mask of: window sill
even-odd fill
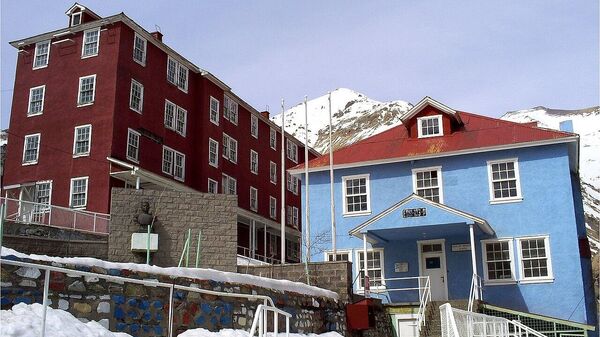
[[[373,212],[369,211],[365,211],[363,212],[359,212],[347,213],[343,213],[343,217],[354,217],[370,215]]]
[[[251,134],[251,135],[253,138],[258,139],[258,135]]]
[[[131,110],[141,115],[142,115],[142,111],[141,110],[137,110],[133,108],[131,106],[129,107],[130,109]]]
[[[74,207],[69,207],[73,210],[79,211],[84,210],[86,210],[86,205],[82,206]]]
[[[176,177],[173,178],[176,180],[182,182],[186,181],[185,180],[184,178]]]
[[[34,67],[33,66],[32,70],[36,70],[43,69],[48,67],[47,63],[46,65]]]
[[[92,102],[88,103],[82,103],[84,104],[79,103],[77,106],[78,108],[80,107],[84,107],[89,106],[94,104],[93,100]]]
[[[499,204],[514,203],[523,201],[523,198],[521,197],[517,197],[519,198],[513,198],[499,199],[489,200],[490,204],[494,205],[495,204]]]
[[[509,285],[513,285],[517,284],[517,281],[515,280],[505,280],[501,281],[485,280],[484,283],[485,286],[498,286]]]
[[[99,55],[98,53],[94,54],[88,55],[83,55],[82,54],[81,59],[85,59],[95,57]]]
[[[440,137],[444,135],[441,132],[440,134],[426,135],[419,135],[418,138],[420,139],[427,138]]]
[[[215,168],[218,168],[218,164],[210,163],[209,164],[209,165]]]
[[[214,120],[210,119],[210,122],[215,125],[218,126],[219,126],[219,122]]]
[[[146,63],[141,61],[134,58],[134,60],[133,58],[134,62],[144,67],[146,66]]]
[[[32,114],[28,113],[27,116],[28,117],[33,117],[38,116],[43,114],[43,110],[42,112],[30,113]]]
[[[251,171],[252,174],[257,175],[258,175],[258,172]]]
[[[519,284],[526,284],[545,283],[552,283],[554,282],[554,278],[552,276],[551,278],[547,278],[529,279],[523,279],[519,281]]]
[[[33,162],[26,162],[22,163],[22,166],[26,166],[35,165],[39,162],[37,161]]]
[[[277,182],[275,181],[270,181],[271,184],[276,185],[277,185]]]
[[[77,154],[73,154],[72,158],[88,157],[90,156],[90,155],[89,151],[88,153]]]
[[[128,157],[127,155],[126,159],[134,163],[139,164],[139,160],[135,159],[131,157]]]

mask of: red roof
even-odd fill
[[[463,123],[463,125],[453,133],[437,137],[423,138],[410,138],[405,125],[400,125],[386,131],[340,149],[334,151],[334,163],[335,167],[370,162],[385,161],[401,161],[443,154],[450,155],[456,152],[458,153],[502,147],[533,142],[560,140],[568,141],[577,135],[576,134],[537,127],[530,123],[517,123],[479,115],[470,113],[456,111]],[[329,166],[329,155],[327,154],[309,161],[309,168],[314,169]],[[303,169],[305,165],[301,164],[291,170]]]

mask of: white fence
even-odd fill
[[[546,337],[546,336],[514,320],[510,321],[504,318],[475,313],[454,308],[448,303],[441,305],[440,308],[442,337]]]
[[[99,213],[80,210],[40,203],[2,197],[0,202],[6,205],[6,220],[22,223],[28,223],[66,228],[98,233],[108,233],[110,218],[110,214]]]
[[[253,323],[249,335],[253,337],[258,330],[258,337],[266,337],[268,333],[268,313],[271,312],[273,313],[273,336],[278,336],[279,332],[279,315],[283,316],[285,319],[285,329],[286,337],[290,336],[289,335],[289,330],[291,314],[288,313],[275,307],[266,306],[261,304],[257,307],[254,318]]]

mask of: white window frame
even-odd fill
[[[91,124],[87,124],[85,125],[81,125],[74,128],[73,150],[72,152],[73,158],[84,157],[89,156],[91,152],[92,138],[92,126]],[[89,132],[88,147],[87,152],[77,153],[76,154],[77,137],[77,133],[78,129],[82,129],[85,128],[89,128]]]
[[[48,205],[49,206],[34,205],[33,212],[34,210],[34,215],[39,217],[44,214],[49,212],[51,207],[52,195],[52,190],[53,180],[46,180],[44,181],[37,181],[35,184],[35,198],[34,202],[38,204]],[[40,186],[47,185],[49,186],[48,191],[47,202],[42,202],[40,199]]]
[[[166,174],[171,175],[173,174],[174,162],[175,155],[174,154],[175,150],[165,145],[163,145],[162,154],[161,167],[161,171]],[[169,170],[165,172],[165,155],[166,153],[170,153],[171,158],[170,159],[169,166]]]
[[[273,197],[274,196],[269,196],[269,214],[270,218],[275,219],[277,218],[277,198]]]
[[[437,187],[439,190],[439,203],[444,204],[443,182],[442,173],[442,166],[433,166],[431,167],[412,169],[412,173],[413,193],[418,195],[417,180],[417,173],[432,171],[437,171],[438,186]],[[427,189],[432,188],[431,186]],[[420,189],[425,189],[424,187]]]
[[[488,179],[490,199],[490,204],[498,204],[515,202],[519,202],[523,200],[520,182],[520,173],[519,169],[518,158],[508,158],[506,159],[493,160],[487,161]],[[517,196],[513,197],[495,198],[494,191],[494,183],[492,169],[492,165],[497,164],[508,163],[513,161],[514,166],[516,185]],[[499,181],[505,181],[508,179],[502,179]]]
[[[254,187],[251,186],[250,189],[250,194],[249,205],[251,210],[257,212],[258,210],[258,189]],[[253,192],[254,194],[254,199],[253,198]],[[253,199],[254,201],[254,205],[253,203]]]
[[[519,283],[523,284],[534,283],[544,283],[553,282],[554,278],[552,264],[550,243],[549,239],[549,235],[537,235],[535,236],[517,237],[516,240],[518,260],[519,260]],[[522,251],[521,242],[528,240],[537,240],[539,239],[543,239],[545,248],[547,264],[548,276],[538,277],[525,277],[524,270],[524,259],[522,255]]]
[[[177,86],[177,82],[178,78],[177,79],[178,73],[178,62],[170,56],[168,56],[167,63],[167,81],[172,84]],[[169,67],[172,62],[174,65],[173,76],[173,78],[172,81],[169,77],[169,71],[170,71]]]
[[[271,128],[270,129],[270,138],[269,140],[271,149],[276,150],[277,144],[277,133],[275,129]]]
[[[418,138],[426,138],[442,136],[444,135],[443,130],[443,122],[442,115],[437,115],[433,116],[426,116],[417,118]],[[423,135],[422,130],[422,123],[428,120],[432,120],[437,118],[438,124],[439,133],[435,134],[425,135]]]
[[[139,163],[139,154],[141,135],[140,133],[130,128],[128,128],[127,144],[126,151],[126,158],[131,161],[137,163]],[[134,146],[130,143],[130,138],[133,134],[137,139],[137,147],[135,147],[135,152],[136,156],[134,157],[130,156],[129,149]]]
[[[28,103],[28,108],[27,117],[30,117],[39,115],[43,114],[45,98],[45,85],[40,85],[42,86],[38,86],[30,88],[29,98]],[[31,107],[32,100],[34,91],[38,90],[39,89],[43,90],[42,91],[41,100],[41,106],[40,111],[36,112],[32,112]]]
[[[287,158],[291,160],[295,163],[297,164],[298,162],[298,145],[289,139],[286,139],[286,152]]]
[[[173,162],[173,175],[174,179],[183,182],[185,181],[185,165],[186,157],[183,153],[173,150],[174,151]],[[178,167],[180,168],[181,172],[181,174],[177,174]],[[178,160],[182,160],[180,165],[177,164]]]
[[[335,254],[347,254],[348,258],[347,262],[352,262],[354,259],[354,255],[353,250],[349,249],[337,249]],[[336,259],[331,261],[329,260],[329,256],[333,256],[333,251],[331,250],[327,250],[325,251],[324,252],[324,261],[327,262],[344,261],[346,260],[337,260],[337,256]]]
[[[175,131],[179,134],[184,137],[186,136],[187,124],[187,110],[179,106],[176,106],[176,112],[174,121],[175,127]],[[180,119],[183,123],[181,129],[180,126]]]
[[[210,96],[209,105],[209,119],[213,124],[218,125],[219,125],[219,116],[220,104],[219,100],[214,97]],[[216,105],[216,109],[217,110],[213,109],[213,103],[217,104]]]
[[[484,278],[485,285],[499,285],[514,284],[516,283],[515,262],[513,241],[513,238],[500,238],[496,239],[488,239],[480,241],[481,245],[482,259]],[[510,262],[511,274],[511,279],[489,279],[488,266],[487,252],[487,248],[486,244],[491,243],[501,243],[503,242],[507,242],[508,246]]]
[[[41,146],[41,133],[34,133],[36,134],[32,134],[26,135],[24,137],[23,151],[22,160],[22,166],[33,165],[38,163],[39,159],[40,152]],[[37,139],[36,157],[35,160],[25,161],[25,157],[27,148],[27,143],[29,138],[33,138],[36,137]]]
[[[80,25],[82,22],[82,12],[76,12],[71,14],[70,26],[72,27],[73,26]],[[74,23],[75,20],[74,19],[75,17],[79,17],[79,19],[78,23]]]
[[[370,195],[370,174],[359,174],[361,175],[342,176],[342,185],[343,207],[343,216],[361,216],[371,214],[371,210],[370,203],[371,200]],[[366,178],[366,186],[367,206],[367,210],[363,211],[358,211],[348,212],[347,207],[347,200],[346,181],[356,179],[361,179]]]
[[[209,147],[208,151],[209,155],[208,157],[209,165],[218,168],[219,164],[219,142],[211,138],[209,138]],[[213,162],[211,159],[211,145],[214,145],[216,150],[214,153],[215,155],[215,159]]]
[[[377,290],[386,289],[385,275],[384,248],[367,248],[367,253],[366,260],[368,257],[368,252],[379,252],[380,256],[381,281],[381,286],[371,286],[370,289],[373,290],[373,289]],[[360,272],[364,267],[364,261],[361,262],[360,258],[360,254],[364,253],[364,249],[357,249],[355,253],[356,253],[355,259],[356,263],[356,269],[357,277],[360,278]],[[364,287],[361,287],[361,281],[357,280],[356,286],[358,291],[364,291]],[[367,272],[368,274],[368,270],[372,270],[368,268]],[[363,278],[362,278],[364,283],[364,276]]]
[[[222,175],[222,190],[223,194],[236,195],[237,195],[237,179],[228,175],[224,173]],[[233,190],[232,192],[231,186],[233,181]]]
[[[270,182],[273,184],[277,184],[277,165],[275,162],[271,161],[270,162],[270,167],[269,171],[270,177]]]
[[[238,155],[238,144],[237,140],[236,140],[227,134],[223,132],[223,151],[222,156],[227,159],[231,162],[233,163],[237,163]]]
[[[49,40],[45,40],[47,41],[41,41],[35,44],[35,46],[33,62],[32,68],[33,70],[45,68],[48,66],[49,62],[50,51],[51,45],[51,41]],[[41,64],[36,66],[36,61],[38,57],[43,55],[44,55],[46,56],[46,60],[44,64]],[[47,52],[44,54],[40,54],[39,51],[40,47],[45,44],[47,44]]]
[[[182,92],[188,93],[189,79],[189,69],[178,61],[173,58],[169,54],[167,61],[167,81],[172,84],[178,87]],[[174,72],[172,81],[169,77],[169,66],[172,61],[175,66]],[[183,73],[185,73],[185,82],[181,83],[180,79],[181,79]]]
[[[89,176],[85,176],[83,177],[79,177],[71,178],[70,181],[69,205],[70,208],[75,209],[85,209],[87,206],[89,187]],[[73,207],[73,193],[74,181],[76,181],[77,180],[85,180],[86,182],[84,195],[85,195],[84,201],[85,200],[84,204],[76,207]]]
[[[257,116],[252,114],[251,117],[251,122],[250,129],[252,137],[258,139],[259,125],[259,120]]]
[[[129,108],[134,111],[140,114],[142,114],[144,98],[144,86],[139,82],[132,78],[131,81],[130,91]],[[139,107],[137,107],[137,108],[133,106],[134,92],[134,86],[138,86],[140,94],[139,101]]]
[[[296,228],[300,227],[299,226],[299,210],[297,207],[293,206],[292,209],[292,226],[294,226]]]
[[[136,32],[134,33],[133,50],[133,61],[145,67],[146,65],[147,45],[147,40],[140,35]],[[136,57],[136,42],[138,39],[142,41],[143,41],[143,49],[141,53],[142,60],[138,60]]]
[[[258,174],[259,166],[259,153],[251,149],[250,152],[250,172],[256,175]],[[255,158],[256,160],[253,159]]]
[[[97,56],[99,53],[99,45],[100,39],[101,27],[97,27],[97,28],[90,29],[83,31],[82,42],[81,59],[83,59]],[[87,33],[91,32],[95,32],[93,31],[97,31],[98,34],[97,37],[95,49],[95,53],[85,55],[86,37]]]
[[[165,99],[164,118],[164,124],[166,128],[173,130],[175,130],[175,123],[177,112],[177,105],[167,99]],[[169,116],[169,108],[172,108],[171,115]],[[170,117],[170,121],[169,118],[167,117]]]
[[[218,182],[210,178],[208,178],[207,191],[209,193],[218,194],[219,192],[218,186]],[[214,187],[214,192],[211,192],[211,183]]]
[[[79,79],[78,94],[77,103],[77,107],[81,107],[91,105],[93,105],[95,101],[95,91],[97,82],[96,79],[96,74],[92,74],[94,75],[89,75],[80,77]],[[90,102],[82,103],[81,104],[82,84],[83,80],[87,79],[89,78],[93,78],[93,82],[92,99]]]

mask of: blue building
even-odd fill
[[[585,228],[578,173],[579,157],[579,137],[570,130],[558,131],[540,128],[533,124],[521,124],[454,110],[426,96],[401,118],[403,124],[334,152],[333,157],[333,183],[336,231],[334,252],[331,220],[329,154],[309,161],[309,188],[312,261],[350,260],[358,277],[365,269],[365,254],[371,294],[381,296],[389,303],[418,303],[423,291],[402,291],[421,287],[428,276],[432,301],[464,300],[481,296],[478,291],[470,292],[473,285],[481,284],[483,299],[488,309],[540,318],[546,317],[557,326],[563,323],[579,327],[589,336],[597,336],[596,310],[591,273],[591,263]],[[290,171],[305,182],[304,167],[300,165]],[[355,292],[364,293],[364,278],[356,277]]]

